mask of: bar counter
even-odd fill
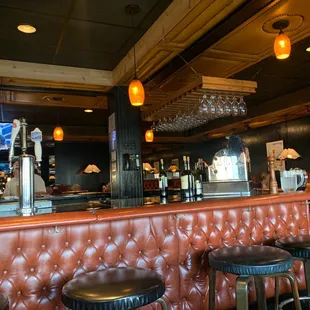
[[[241,244],[265,244],[272,245],[277,238],[289,235],[302,235],[309,234],[309,216],[308,203],[310,192],[266,195],[242,198],[219,199],[206,201],[144,206],[124,209],[92,210],[88,211],[59,213],[26,217],[8,217],[0,220],[0,242],[2,249],[0,256],[0,292],[9,296],[12,309],[63,309],[60,299],[62,286],[69,280],[82,273],[100,269],[125,266],[135,266],[155,270],[162,275],[166,283],[165,297],[171,309],[208,309],[207,297],[208,291],[208,268],[207,255],[213,248]],[[217,309],[228,309],[234,307],[235,275],[217,273]],[[305,287],[303,267],[299,262],[295,262],[294,271],[301,289]],[[266,297],[274,296],[273,279],[266,279]],[[281,293],[287,292],[289,288],[286,282],[281,282]],[[250,286],[250,301],[255,300],[254,286]]]

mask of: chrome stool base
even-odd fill
[[[281,310],[283,310],[283,307],[290,303],[294,302],[294,299],[292,298],[285,300],[282,302],[280,304],[278,309]],[[305,300],[310,300],[310,297],[304,296],[306,297],[299,297],[299,299],[300,301]]]

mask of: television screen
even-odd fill
[[[0,172],[4,171],[4,172],[8,173],[10,172],[9,163],[7,162],[0,162]]]
[[[12,127],[12,123],[0,123],[0,150],[7,150],[10,148],[11,138]]]

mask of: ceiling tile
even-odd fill
[[[53,17],[45,15],[41,15],[36,13],[26,12],[10,9],[0,7],[0,39],[6,39],[15,43],[16,44],[17,42],[21,44],[27,43],[28,44],[33,44],[33,48],[37,48],[38,45],[57,45],[57,44],[61,31],[62,24],[64,23],[64,19],[57,17]],[[27,23],[32,25],[36,27],[37,31],[32,34],[24,34],[17,30],[17,25]]]
[[[122,47],[132,35],[134,31],[130,28],[127,28],[102,24],[98,23],[74,20],[70,20],[64,39],[63,44],[64,48],[89,50],[92,51],[109,53],[113,54],[121,52]]]
[[[1,38],[0,59],[11,60],[40,63],[47,64],[53,64],[53,59],[56,47],[54,46],[48,46],[40,44],[32,43],[32,44],[16,40],[5,39]]]
[[[72,49],[61,49],[55,60],[55,64],[60,65],[65,65],[69,66],[87,68],[107,70],[112,70],[124,56],[120,54],[106,54],[104,53]]]
[[[74,18],[104,23],[123,26],[128,27],[132,27],[132,19],[130,15],[126,14],[125,7],[129,4],[133,4],[138,5],[141,9],[140,13],[134,17],[135,25],[142,23],[147,14],[151,12],[154,8],[157,3],[164,2],[159,0],[130,0],[132,1],[124,0],[109,1],[95,0],[90,1],[82,0],[77,0],[74,11],[72,17]],[[158,16],[154,16],[154,22]]]
[[[46,14],[48,15],[67,16],[69,12],[72,0],[52,0],[54,1],[40,0],[0,0],[0,6],[12,8],[20,10],[28,11]]]

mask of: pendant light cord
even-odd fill
[[[133,47],[134,64],[134,79],[137,79],[137,67],[136,60],[136,56],[135,43]],[[132,9],[132,26],[134,32],[134,12]]]

